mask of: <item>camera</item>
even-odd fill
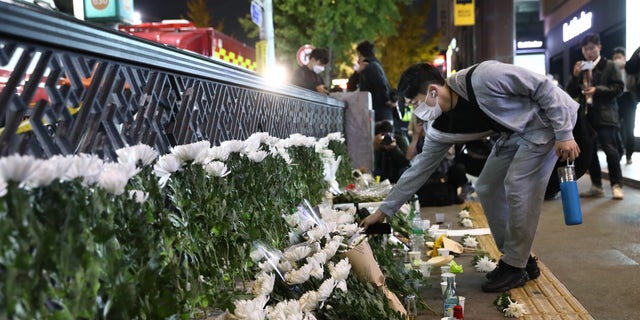
[[[381,142],[381,145],[388,145],[392,144],[395,140],[393,137],[392,133],[385,133]]]

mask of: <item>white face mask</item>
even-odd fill
[[[424,121],[432,121],[438,118],[442,114],[442,110],[437,99],[435,89],[430,92],[435,101],[435,106],[430,106],[426,104],[426,98],[414,109],[414,113],[416,116]]]
[[[326,67],[318,65],[314,65],[313,70],[316,74],[318,74],[324,71]]]

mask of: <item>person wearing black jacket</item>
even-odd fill
[[[597,134],[597,139],[593,140],[594,146],[589,170],[592,186],[589,190],[581,193],[580,197],[604,197],[604,192],[602,188],[602,175],[597,153],[598,144],[606,154],[613,199],[621,200],[624,196],[622,189],[622,176],[620,163],[621,149],[619,138],[619,113],[616,98],[622,93],[624,85],[620,72],[613,62],[600,55],[601,45],[599,34],[592,33],[584,36],[581,40],[582,51],[585,61],[577,61],[572,70],[572,74],[566,87],[567,92],[573,97],[578,99],[585,112],[587,119]]]
[[[307,64],[299,67],[294,73],[292,80],[292,84],[311,90],[326,94],[330,94],[319,74],[324,71],[325,67],[329,61],[329,54],[327,49],[321,48],[317,48],[312,50],[309,56],[309,60]]]
[[[356,48],[359,66],[358,79],[358,87],[360,91],[366,91],[371,92],[372,104],[375,114],[375,122],[378,123],[382,121],[393,123],[394,113],[398,111],[395,110],[395,104],[391,103],[390,98],[390,87],[385,73],[381,64],[375,56],[375,45],[369,41],[363,41],[358,44]]]

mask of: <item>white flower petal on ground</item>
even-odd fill
[[[158,152],[150,146],[143,144],[138,144],[138,145],[121,148],[115,151],[118,157],[118,162],[125,163],[130,163],[137,166],[139,160],[145,166],[152,164],[158,157]]]
[[[269,154],[265,151],[259,150],[261,151],[257,151],[251,152],[247,154],[247,158],[253,162],[258,163],[262,162],[268,155]]]
[[[470,248],[474,248],[478,246],[478,242],[476,238],[471,236],[464,238],[463,245],[466,247]]]
[[[508,297],[509,304],[508,307],[503,310],[504,313],[506,317],[520,318],[521,317],[528,313],[523,303],[514,302]]]
[[[275,282],[275,274],[271,273],[266,273],[262,272],[257,275],[252,287],[252,293],[257,296],[268,295],[273,291],[273,287]]]
[[[130,190],[129,193],[129,199],[132,199],[138,203],[144,203],[148,198],[149,194],[141,190]]]
[[[0,158],[0,179],[7,181],[12,181],[20,183],[27,179],[32,172],[34,168],[41,160],[37,160],[35,157],[27,155],[11,155],[9,156]]]
[[[205,171],[210,175],[216,177],[224,177],[230,173],[225,163],[218,161],[212,161],[210,162],[204,166]]]
[[[461,218],[469,218],[470,216],[470,212],[466,210],[462,210],[458,213],[458,217]]]
[[[266,304],[269,300],[268,296],[259,296],[251,300],[238,300],[234,301],[235,309],[234,315],[237,319],[242,320],[264,320],[267,314],[267,310],[265,308]]]
[[[490,272],[496,268],[496,263],[486,256],[484,256],[480,259],[479,259],[475,266],[477,272]]]

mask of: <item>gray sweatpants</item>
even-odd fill
[[[528,141],[518,134],[502,134],[496,143],[475,185],[476,190],[498,249],[504,253],[502,258],[503,262],[516,267],[525,268],[530,253],[538,224],[545,191],[549,178],[557,160],[553,147],[555,143],[554,138],[544,144],[538,144]]]

